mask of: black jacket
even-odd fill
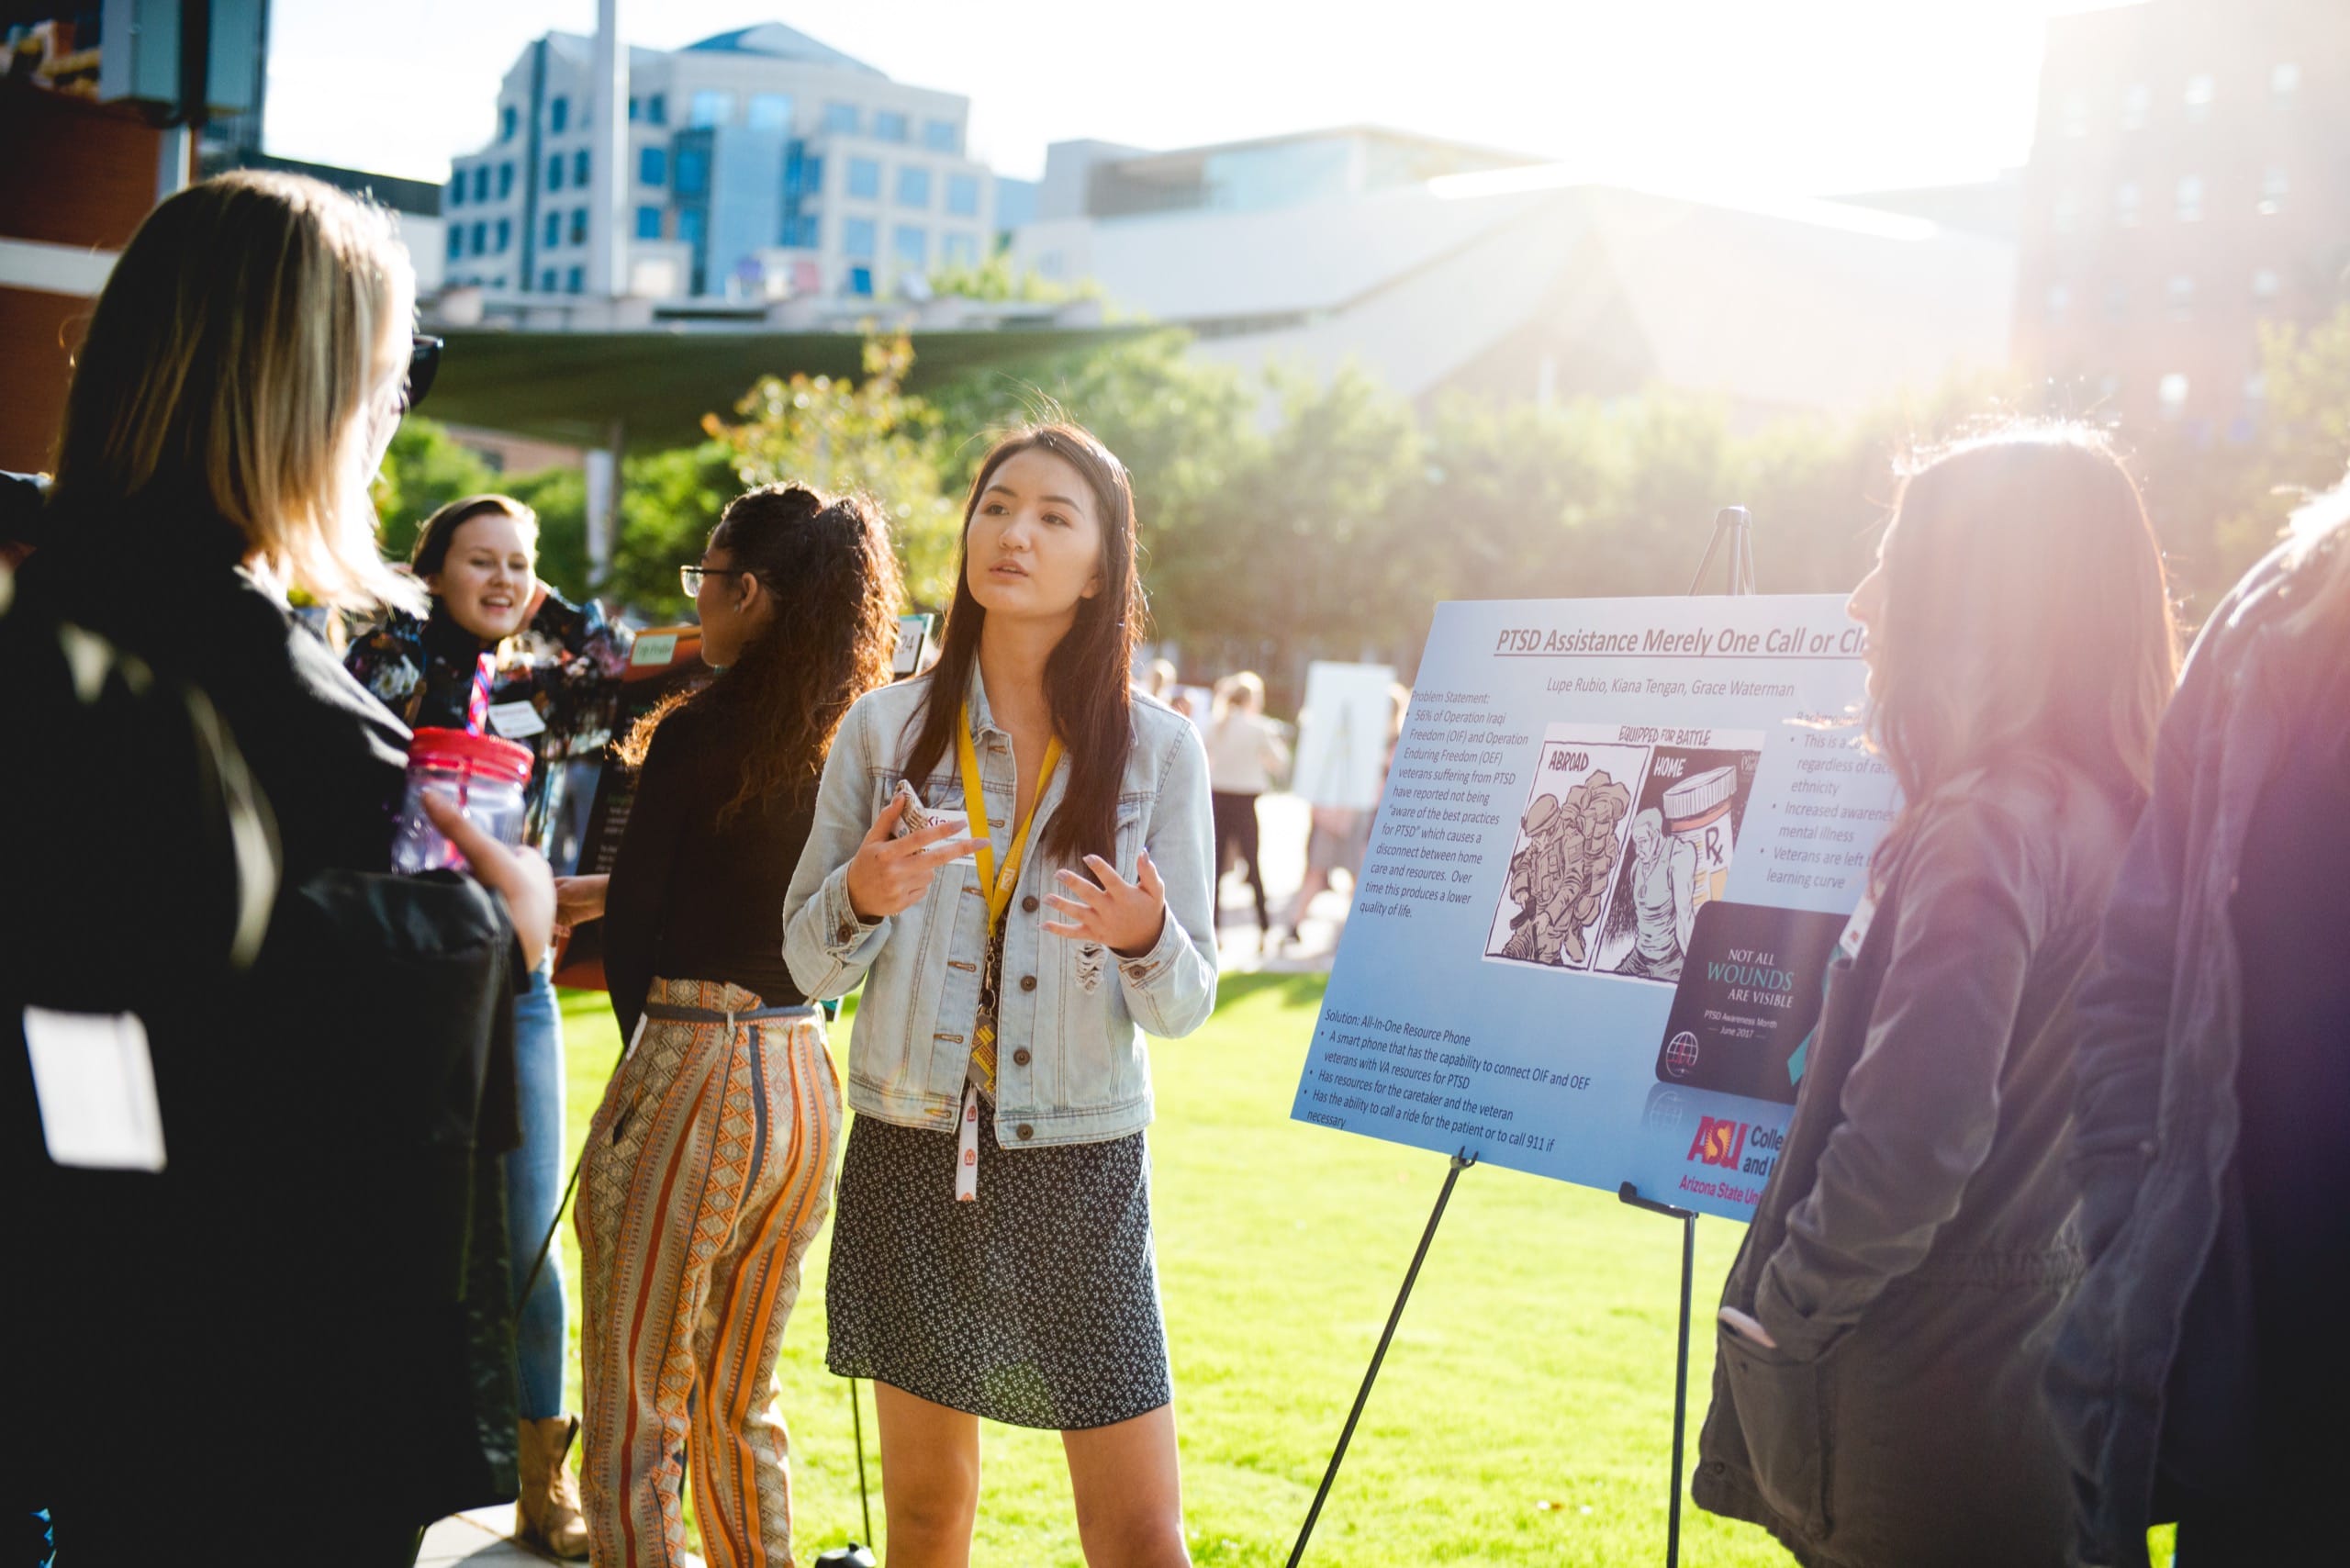
[[[7,1292],[6,1352],[26,1395],[11,1405],[8,1491],[57,1507],[61,1535],[122,1512],[201,1532],[201,1514],[255,1494],[285,1497],[344,1521],[347,1540],[513,1495],[514,1395],[499,1154],[518,1143],[510,1037],[516,944],[499,902],[465,879],[389,875],[390,812],[403,787],[405,730],[346,675],[329,650],[237,565],[242,539],[229,524],[195,513],[75,520],[25,566],[15,608],[39,648],[60,625],[101,637],[159,685],[207,697],[272,822],[283,873],[250,968],[214,932],[158,930],[151,910],[229,906],[229,895],[199,883],[218,857],[158,858],[139,815],[190,816],[185,770],[102,776],[58,734],[11,735],[57,806],[37,821],[16,815],[0,831],[73,843],[53,889],[10,888],[59,912],[54,946],[100,964],[0,966],[0,1006],[11,1033],[23,1002],[140,1013],[151,1040],[168,1165],[160,1175],[60,1170],[44,1157],[19,1046],[4,1051],[10,1223],[47,1288]],[[131,1453],[150,1416],[179,1424],[166,1463]],[[362,1417],[329,1439],[322,1421]]]
[[[2244,1278],[2243,1216],[2229,1190],[2239,1130],[2240,967],[2231,910],[2247,830],[2269,778],[2295,754],[2295,715],[2340,662],[2295,646],[2281,621],[2307,589],[2283,550],[2253,571],[2207,624],[2162,729],[2153,801],[2129,847],[2103,930],[2101,977],[2083,995],[2075,1159],[2083,1192],[2082,1231],[2089,1266],[2056,1342],[2048,1377],[2049,1400],[2077,1480],[2082,1551],[2088,1562],[2144,1568],[2146,1528],[2163,1514],[2155,1495],[2165,1450],[2179,1439],[2164,1420],[2191,1296],[2196,1299],[2198,1373],[2205,1389],[2248,1394],[2254,1383],[2252,1312]]]

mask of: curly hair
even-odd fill
[[[805,486],[786,483],[750,490],[729,503],[710,538],[710,549],[727,553],[735,570],[755,574],[775,600],[776,615],[733,663],[697,691],[671,698],[639,721],[619,750],[624,763],[640,768],[659,726],[681,708],[724,715],[729,732],[744,737],[739,789],[720,811],[720,820],[815,780],[842,720],[858,697],[889,681],[903,592],[901,574],[880,509],[857,495],[829,499]]]

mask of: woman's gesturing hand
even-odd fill
[[[464,857],[476,879],[503,899],[527,965],[535,969],[551,941],[555,921],[556,897],[554,879],[545,858],[532,849],[511,849],[471,822],[457,806],[441,795],[428,792],[423,799],[424,811],[442,834]]]
[[[1097,940],[1123,958],[1141,957],[1156,946],[1163,930],[1166,914],[1165,887],[1147,850],[1138,851],[1136,879],[1130,883],[1120,877],[1112,864],[1098,856],[1088,855],[1084,861],[1100,880],[1094,883],[1070,868],[1058,872],[1061,892],[1048,896],[1046,902],[1070,918],[1064,922],[1046,922],[1041,929],[1055,935]]]
[[[861,921],[875,921],[912,907],[926,894],[938,867],[975,851],[979,840],[954,835],[966,825],[949,819],[896,839],[890,835],[910,804],[910,794],[895,795],[878,817],[849,864],[845,886],[853,908]]]

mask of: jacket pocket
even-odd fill
[[[1824,1540],[1832,1525],[1828,1511],[1830,1451],[1824,1372],[1819,1362],[1788,1362],[1722,1324],[1718,1330],[1718,1354],[1724,1367],[1758,1491],[1766,1504],[1809,1540]]]

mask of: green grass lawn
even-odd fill
[[[1500,1170],[1475,1169],[1462,1176],[1308,1555],[1314,1563],[1371,1565],[1440,1563],[1627,1564],[1663,1560],[1679,1248],[1678,1226],[1600,1193]],[[1154,1046],[1158,1117],[1150,1134],[1158,1260],[1175,1372],[1187,1518],[1195,1562],[1214,1565],[1284,1563],[1447,1167],[1439,1157],[1289,1121],[1287,1114],[1324,987],[1320,976],[1227,977],[1215,1019],[1192,1038]],[[862,1534],[847,1386],[823,1371],[825,1247],[820,1238],[779,1367],[781,1407],[794,1435],[796,1539],[801,1559]],[[1056,1434],[986,1427],[977,1562],[1080,1564],[1064,1463]],[[621,1044],[602,996],[565,994],[572,1138],[582,1135]],[[1690,1445],[1705,1409],[1711,1368],[1710,1311],[1740,1229],[1709,1218],[1699,1223]],[[1718,1568],[1791,1562],[1761,1530],[1684,1507],[1684,1560]],[[880,1476],[867,1388],[865,1439],[874,1484]],[[576,1250],[565,1222],[566,1285],[576,1304]],[[832,1047],[845,1060],[845,1019]]]

